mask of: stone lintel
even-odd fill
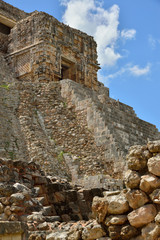
[[[1,14],[0,15],[0,23],[1,23],[11,28],[13,28],[15,26],[16,22],[16,21],[13,20],[8,18],[5,16]]]

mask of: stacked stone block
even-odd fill
[[[74,187],[65,180],[57,177],[49,176],[47,177],[41,169],[40,166],[33,162],[16,161],[5,159],[0,159],[0,236],[7,234],[11,234],[11,232],[7,230],[9,225],[12,230],[15,225],[15,232],[13,231],[12,233],[24,235],[24,239],[36,239],[32,236],[40,237],[37,239],[45,239],[47,235],[54,232],[61,233],[63,228],[61,229],[65,222],[69,222],[68,227],[64,225],[64,229],[69,229],[69,225],[71,228],[73,233],[72,225],[76,225],[76,221],[83,226],[83,220],[88,220],[91,213],[91,204],[94,196],[103,196],[102,191],[104,189],[92,189],[90,190]],[[84,224],[91,223],[91,221],[84,223]]]
[[[126,178],[125,180],[127,189],[120,192],[114,193],[104,192],[104,198],[95,197],[92,204],[93,215],[97,218],[98,222],[107,227],[108,236],[111,239],[123,239],[146,240],[156,240],[160,239],[160,170],[160,141],[154,141],[147,144],[148,145],[141,146],[137,145],[130,148],[129,154],[127,155],[128,165],[129,170],[126,174]]]
[[[98,89],[97,72],[99,68],[97,60],[96,44],[93,38],[84,33],[63,24],[53,17],[45,13],[39,12],[35,12],[28,17],[16,23],[9,36],[8,56],[8,60],[13,70],[18,78],[24,81],[29,79],[34,82],[40,82],[59,81],[66,76],[75,81],[94,89]]]

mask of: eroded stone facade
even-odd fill
[[[159,138],[159,133],[155,126],[139,119],[136,115],[132,107],[126,105],[109,97],[109,89],[104,87],[101,83],[97,81],[97,72],[99,68],[97,60],[96,44],[93,38],[84,33],[65,25],[46,13],[36,11],[30,14],[25,13],[1,1],[0,17],[0,23],[6,26],[6,30],[2,25],[0,29],[1,52],[0,59],[1,79],[0,77],[1,91],[1,147],[0,145],[1,156],[13,159],[23,159],[27,161],[33,160],[41,164],[44,171],[50,174],[57,174],[72,177],[72,181],[77,184],[81,184],[87,187],[92,186],[105,186],[106,189],[119,189],[123,188],[123,181],[120,180],[126,167],[125,156],[130,146],[136,144],[145,144],[148,138],[151,140]],[[8,22],[2,21],[6,17]],[[8,20],[10,11],[12,14]]]
[[[45,13],[39,12],[35,12],[30,16],[18,22],[12,30],[9,37],[8,60],[17,77],[21,80],[36,82],[43,82],[58,81],[67,78],[85,85],[94,89],[98,89],[97,72],[99,68],[97,60],[96,44],[92,37],[91,37],[86,34],[62,24],[53,17]]]
[[[131,145],[140,144],[146,144],[148,139],[152,140],[160,138],[160,134],[154,125],[139,119],[136,115],[132,107],[126,105],[109,97],[109,89],[103,86],[97,79],[97,72],[99,68],[97,60],[96,44],[92,37],[59,22],[53,17],[45,13],[36,12],[28,14],[0,0],[0,158],[0,240],[81,240],[107,240],[116,239],[159,240],[160,231],[159,208],[159,180],[160,174],[159,163],[160,141],[151,142],[147,145],[132,147],[129,154],[127,167],[126,155]],[[126,191],[123,179],[123,175],[128,166],[131,170],[126,177]]]

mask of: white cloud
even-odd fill
[[[97,43],[98,56],[98,60],[102,66],[112,66],[116,64],[117,60],[123,57],[116,51],[116,47],[117,41],[120,37],[120,33],[118,29],[119,21],[119,14],[120,10],[117,4],[114,5],[110,8],[106,10],[103,7],[102,1],[90,0],[61,0],[61,3],[66,7],[65,12],[63,16],[63,21],[67,24],[74,28],[77,28],[85,32],[94,37]]]
[[[138,77],[149,74],[149,73],[151,69],[151,64],[147,64],[146,67],[142,68],[137,65],[126,64],[126,65],[116,72],[113,73],[106,76],[104,76],[104,80],[103,81],[103,76],[104,75],[100,74],[100,78],[103,83],[107,82],[107,86],[108,86],[111,79],[114,79],[121,76],[125,74],[129,75],[130,74],[135,76]],[[99,78],[99,75],[98,76]]]
[[[131,29],[127,30],[125,29],[121,31],[121,37],[127,40],[134,39],[136,34],[136,30],[135,29]]]
[[[132,74],[136,76],[140,76],[148,74],[150,71],[150,64],[147,64],[147,66],[143,68],[141,68],[137,65],[134,66],[130,68],[129,69]]]

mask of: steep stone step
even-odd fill
[[[123,172],[126,165],[125,156],[130,146],[134,144],[144,144],[147,140],[148,136],[152,139],[159,138],[160,135],[155,127],[155,126],[137,118],[133,108],[113,99],[110,98],[106,95],[101,95],[81,85],[70,80],[62,80],[61,83],[62,90],[61,91],[63,97],[67,99],[69,106],[73,106],[78,115],[86,115],[87,125],[94,135],[95,141],[97,146],[102,146],[106,149],[105,153],[105,161],[114,164],[114,173]]]

